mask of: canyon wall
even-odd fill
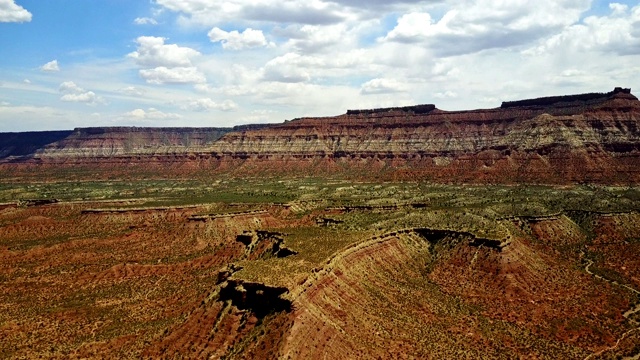
[[[167,175],[207,176],[225,173],[241,176],[290,175],[335,176],[392,180],[420,179],[440,182],[543,183],[593,182],[598,183],[636,183],[640,181],[640,101],[626,89],[617,88],[609,93],[551,97],[502,103],[501,108],[467,111],[442,111],[431,105],[369,110],[351,110],[341,116],[297,119],[279,124],[247,126],[232,128],[185,128],[181,129],[151,128],[95,128],[77,129],[49,143],[27,146],[29,136],[22,134],[21,152],[14,154],[5,143],[0,146],[0,172],[25,175],[48,168],[106,168],[111,174],[125,168],[129,172],[162,172]]]

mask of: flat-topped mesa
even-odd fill
[[[205,136],[211,141],[216,140],[224,134],[231,132],[237,132],[253,130],[260,130],[275,124],[247,124],[245,125],[239,125],[232,127],[138,127],[134,126],[98,127],[80,127],[76,128],[71,132],[67,131],[67,136],[76,138],[83,137],[103,137],[127,135],[140,134],[158,134],[167,136],[186,135]]]
[[[199,132],[222,131],[231,131],[231,128],[198,127],[147,127],[125,126],[115,126],[113,127],[80,127],[74,128],[73,133],[74,136],[83,135],[100,135],[105,134],[128,133],[186,133]]]
[[[349,110],[346,114],[329,117],[301,118],[278,124],[253,125],[229,128],[86,128],[67,133],[24,135],[20,134],[0,134],[0,175],[24,173],[30,176],[40,176],[40,169],[65,167],[76,171],[81,165],[87,173],[95,174],[94,168],[102,167],[110,177],[119,170],[128,175],[134,170],[141,174],[160,172],[169,176],[199,174],[205,175],[230,173],[236,176],[282,176],[308,174],[315,176],[339,176],[362,178],[427,180],[436,182],[553,183],[593,182],[598,183],[640,183],[640,101],[627,89],[617,88],[610,92],[548,97],[503,103],[502,107],[462,111],[443,111],[431,104],[366,110]]]
[[[635,96],[631,94],[631,89],[629,88],[616,87],[613,91],[606,93],[589,93],[572,95],[554,96],[544,97],[532,99],[528,99],[513,101],[506,101],[502,103],[501,108],[528,107],[540,107],[564,105],[592,105],[612,99],[617,98],[632,100],[639,100]]]
[[[417,105],[401,107],[380,108],[374,109],[365,109],[347,110],[347,115],[365,115],[385,113],[394,112],[403,112],[417,114],[425,114],[430,112],[436,109],[436,106],[433,104],[420,104],[422,105]]]

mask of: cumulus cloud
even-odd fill
[[[173,84],[196,83],[202,83],[206,82],[206,78],[192,63],[192,58],[202,55],[197,51],[187,47],[182,47],[175,44],[165,44],[165,38],[159,37],[142,36],[137,39],[138,47],[136,51],[129,54],[128,57],[133,58],[138,65],[142,67],[149,67],[139,71],[140,76],[149,83],[154,84]]]
[[[49,62],[40,67],[41,71],[48,72],[56,72],[60,71],[59,65],[57,60],[53,60]]]
[[[132,23],[149,26],[156,20],[186,27],[178,35],[190,43],[164,38],[170,29],[154,28],[153,36],[141,36],[134,41],[126,59],[114,76],[91,90],[99,94],[103,91],[116,91],[110,101],[130,101],[137,97],[146,104],[126,119],[147,120],[171,115],[148,107],[162,108],[168,104],[176,107],[171,111],[187,115],[170,123],[179,125],[209,124],[213,112],[217,121],[234,124],[268,118],[275,121],[307,115],[332,115],[339,109],[380,107],[417,103],[437,103],[439,108],[451,110],[500,105],[500,101],[548,95],[610,90],[612,86],[631,87],[640,81],[640,14],[637,2],[615,0],[609,5],[587,0],[494,1],[486,0],[286,0],[240,0],[218,1],[196,0],[154,0],[148,5],[147,18],[128,19]],[[5,78],[0,97],[12,103],[22,103],[17,90],[48,94],[52,89],[36,81],[28,86],[19,79],[12,82]],[[85,89],[57,95],[68,101],[91,103],[94,94]],[[132,64],[140,76],[137,82],[128,83],[127,72]],[[190,86],[172,86],[171,91],[147,84],[186,84]],[[79,76],[90,72],[75,63]],[[252,112],[258,109],[268,111],[267,116]],[[235,51],[255,49],[242,56]]]
[[[211,42],[221,42],[223,49],[239,50],[251,48],[262,47],[268,45],[266,38],[261,30],[255,30],[251,28],[247,28],[241,33],[235,30],[230,32],[225,31],[216,27],[209,31],[208,35]]]
[[[336,25],[322,26],[309,25],[297,26],[289,26],[285,29],[279,30],[280,34],[289,38],[286,45],[296,51],[304,53],[316,53],[329,48],[335,48],[338,44],[343,47],[355,46],[355,40],[352,35],[356,35],[356,31],[345,24],[334,24]]]
[[[257,3],[252,1],[244,3],[239,15],[250,20],[255,20],[282,23],[294,23],[315,25],[339,23],[345,19],[339,8],[330,2],[314,1],[298,1]]]
[[[612,11],[612,14],[615,15],[620,15],[625,13],[628,9],[628,5],[624,4],[616,3],[611,3],[610,2],[609,7]]]
[[[129,112],[125,113],[122,117],[127,119],[139,121],[153,121],[172,120],[176,120],[182,118],[182,116],[178,114],[172,113],[166,113],[159,110],[155,108],[149,108],[146,110],[138,108]]]
[[[191,59],[200,55],[199,51],[186,47],[182,47],[175,44],[165,44],[166,37],[141,36],[136,39],[138,46],[137,50],[129,54],[129,57],[134,59],[138,65],[145,67],[156,67],[160,66],[171,67],[185,67],[192,66]]]
[[[640,5],[630,9],[625,5],[615,3],[610,5],[611,14],[603,16],[590,16],[584,19],[582,23],[572,25],[567,27],[561,32],[545,40],[543,44],[525,51],[526,54],[536,55],[558,51],[575,51],[584,52],[595,51],[609,53],[616,53],[620,55],[635,55],[640,54]]]
[[[169,10],[183,14],[182,21],[188,23],[209,26],[242,20],[277,23],[315,24],[316,25],[337,23],[343,21],[345,17],[343,12],[344,8],[334,2],[317,0],[305,1],[297,0],[284,2],[273,0],[258,2],[250,0],[234,0],[222,2],[216,1],[188,0],[156,0],[157,4]]]
[[[32,18],[32,14],[21,6],[16,4],[14,0],[0,0],[0,22],[30,22]]]
[[[230,100],[225,100],[220,103],[218,103],[209,98],[203,98],[190,101],[190,102],[181,108],[184,110],[188,110],[202,112],[214,110],[228,111],[232,111],[238,109],[238,105],[234,102]]]
[[[134,24],[139,25],[157,25],[158,23],[155,19],[146,17],[139,17],[135,19],[134,20]]]
[[[60,83],[59,90],[62,93],[68,93],[83,92],[84,90],[71,81]]]
[[[282,56],[277,57],[267,62],[263,69],[263,80],[270,81],[290,83],[306,82],[310,80],[311,76],[304,68],[299,66],[300,62],[305,60],[304,58],[297,54],[293,53],[288,53]]]
[[[360,8],[364,8],[368,9],[372,7],[379,7],[390,8],[392,9],[404,5],[414,5],[420,3],[438,3],[442,1],[436,0],[429,1],[419,0],[334,0],[335,3],[352,7]]]
[[[414,44],[425,44],[438,56],[450,56],[471,53],[494,48],[505,48],[527,44],[551,34],[578,21],[582,13],[590,8],[590,0],[569,0],[565,1],[543,0],[532,2],[525,0],[517,0],[506,2],[496,2],[489,0],[459,1],[436,22],[428,12],[414,12],[403,15],[398,19],[396,27],[380,40]]]
[[[410,13],[402,16],[398,19],[396,27],[390,31],[384,39],[387,40],[407,43],[423,41],[429,34],[429,27],[433,26],[431,15],[428,13]]]
[[[71,81],[67,81],[60,84],[58,91],[62,94],[60,100],[66,102],[75,102],[84,103],[88,105],[94,105],[99,104],[105,102],[103,98],[98,96],[92,91],[88,91],[80,87]]]
[[[376,94],[393,93],[402,92],[406,90],[404,85],[393,79],[376,78],[369,81],[363,84],[361,88],[361,94]]]

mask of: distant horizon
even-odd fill
[[[348,115],[348,112],[353,111],[381,110],[399,108],[409,108],[423,106],[435,106],[435,109],[447,112],[468,112],[497,109],[502,106],[494,107],[454,110],[450,110],[438,108],[436,104],[416,104],[406,106],[369,109],[349,109],[343,113],[335,115],[320,115],[314,116],[312,115],[278,121],[259,123],[247,123],[228,126],[156,126],[150,125],[146,126],[134,125],[110,125],[102,126],[98,125],[82,126],[75,127],[71,129],[48,129],[20,131],[0,131],[0,133],[17,133],[40,132],[72,132],[81,129],[109,129],[120,128],[159,129],[232,129],[253,126],[263,126],[283,124],[292,121],[308,118],[329,118],[337,116]],[[611,91],[607,92],[592,92],[577,94],[559,94],[527,99],[516,99],[512,101],[504,101],[500,104],[511,102],[516,102],[557,97],[566,96],[595,95],[605,95],[618,89],[627,90],[633,95],[632,89],[624,87],[618,86]]]
[[[640,81],[640,4],[636,1],[586,0],[496,3],[486,0],[422,0],[364,1],[354,0],[280,1],[272,0],[257,4],[248,0],[214,1],[192,0],[113,1],[69,2],[62,0],[0,0],[0,47],[7,56],[0,58],[0,132],[46,131],[90,127],[207,127],[224,128],[249,124],[280,123],[294,118],[330,116],[352,109],[369,109],[431,104],[448,111],[495,108],[505,101],[612,89],[617,86],[634,89]]]

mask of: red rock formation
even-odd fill
[[[609,93],[553,97],[504,103],[501,108],[469,111],[443,111],[426,105],[413,107],[355,111],[335,117],[297,119],[276,125],[226,129],[196,129],[154,130],[138,128],[77,129],[67,137],[43,147],[27,159],[5,158],[0,167],[0,172],[24,175],[50,168],[72,168],[80,175],[83,169],[95,176],[95,169],[109,169],[104,175],[157,173],[160,169],[169,176],[182,175],[231,173],[238,175],[289,175],[303,173],[318,176],[339,176],[357,178],[418,179],[442,182],[509,183],[529,182],[540,183],[636,183],[640,181],[640,101],[626,89],[617,89]]]

